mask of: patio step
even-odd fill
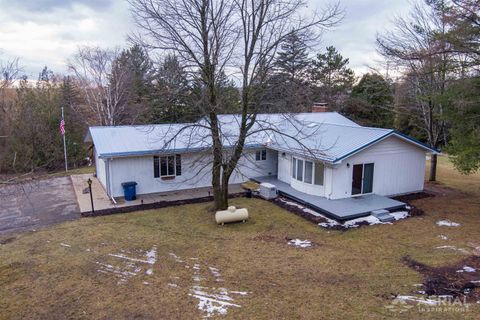
[[[382,210],[377,210],[371,211],[371,214],[381,221],[382,222],[391,222],[395,220],[395,219],[392,215],[391,216],[389,211],[384,209],[380,209]]]

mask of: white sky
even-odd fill
[[[66,73],[68,60],[80,45],[98,45],[104,47],[127,46],[126,37],[133,28],[128,3],[124,0],[0,0],[0,60],[9,57],[19,57],[25,73],[32,78],[36,78],[41,69],[45,66],[57,73]],[[367,66],[378,66],[380,59],[375,50],[375,34],[390,27],[393,16],[408,12],[410,6],[407,0],[344,0],[340,3],[346,11],[345,19],[338,27],[324,35],[322,41],[317,47],[321,49],[333,44],[345,57],[350,58],[350,66],[358,75],[369,70]],[[325,0],[310,0],[310,7],[320,7],[325,4]]]

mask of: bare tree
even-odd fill
[[[300,13],[306,8],[306,0],[260,0],[256,1],[238,0],[129,0],[136,23],[142,33],[132,36],[133,40],[152,50],[159,50],[179,56],[197,77],[202,86],[201,103],[204,120],[194,125],[204,127],[208,133],[212,155],[212,184],[216,209],[225,209],[228,204],[228,188],[229,180],[236,167],[243,152],[246,140],[252,133],[259,107],[260,97],[275,55],[281,43],[292,33],[310,31],[314,34],[339,22],[341,15],[338,4],[329,6],[319,14],[314,12],[308,17]],[[226,73],[237,77],[241,91],[241,109],[235,134],[224,134],[218,115],[222,112],[222,105],[218,97],[220,77]]]
[[[114,125],[124,122],[128,112],[127,107],[128,107],[131,90],[131,73],[128,67],[121,63],[119,49],[107,50],[96,47],[80,47],[69,66],[69,69],[74,73],[77,82],[82,92],[87,106],[95,118],[95,122],[102,125]]]
[[[416,109],[421,118],[422,128],[426,134],[428,143],[436,149],[446,142],[446,124],[443,116],[445,107],[442,102],[441,97],[444,93],[449,79],[449,73],[454,69],[455,65],[448,48],[449,44],[445,41],[448,30],[446,18],[447,7],[445,1],[440,0],[415,3],[409,16],[405,18],[401,17],[396,18],[394,29],[377,36],[377,44],[379,52],[403,71],[404,75],[403,80],[410,86],[411,104],[403,109],[412,108]],[[432,154],[429,181],[436,181],[437,156]]]

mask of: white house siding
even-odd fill
[[[99,158],[97,154],[95,147],[94,149],[94,153],[96,170],[96,174],[97,178],[101,183],[106,190],[106,175],[105,162],[104,160]]]
[[[281,152],[278,152],[278,173],[277,177],[279,180],[284,182],[290,184],[291,180],[292,170],[292,166],[291,162],[293,157],[289,154]]]
[[[211,156],[204,154],[182,154],[182,175],[178,176],[171,180],[163,180],[160,178],[154,178],[153,156],[115,158],[110,161],[112,194],[115,198],[123,196],[122,182],[133,181],[137,182],[137,194],[144,194],[188,189],[211,186]],[[238,169],[231,177],[230,183],[240,183],[248,180],[248,178],[272,175],[276,175],[277,159],[277,155],[275,151],[267,150],[267,160],[259,161],[255,161],[255,151],[249,151],[239,160]]]
[[[346,159],[340,164],[335,166],[333,170],[332,192],[330,198],[335,199],[351,197],[352,181],[353,164],[374,163],[373,193],[388,196],[409,193],[423,190],[424,184],[425,160],[426,152],[422,149],[397,137],[390,137]]]

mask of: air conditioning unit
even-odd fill
[[[273,199],[277,197],[277,188],[275,185],[268,183],[261,183],[260,186],[260,191],[259,193],[260,197],[261,197],[267,200]]]

